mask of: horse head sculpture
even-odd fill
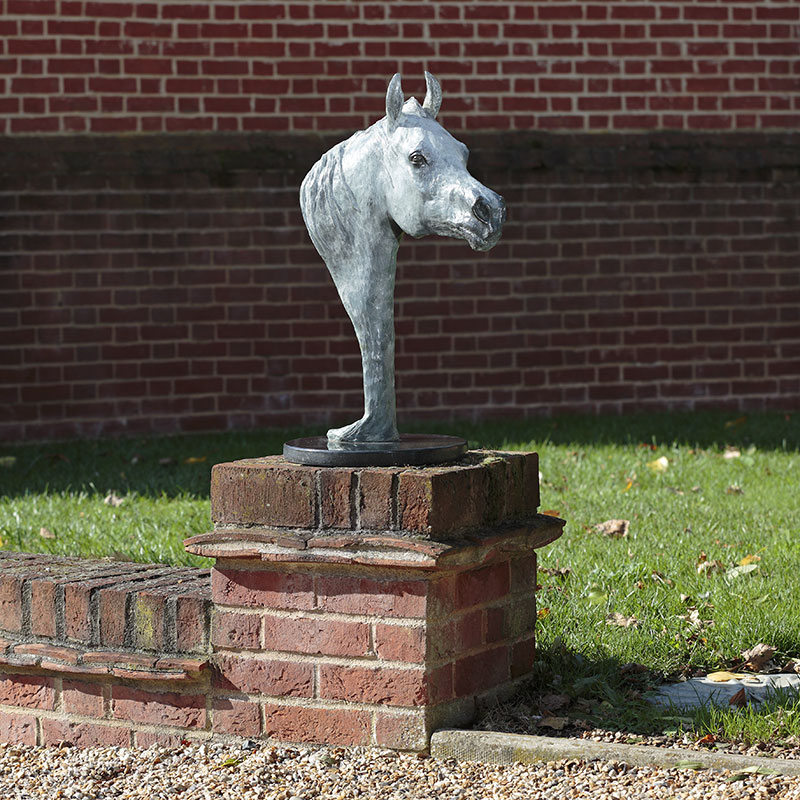
[[[341,428],[328,430],[328,443],[391,442],[399,439],[396,418],[394,370],[394,290],[397,250],[403,233],[418,238],[432,233],[466,240],[474,250],[488,250],[498,242],[506,215],[504,199],[473,178],[466,169],[468,149],[435,121],[443,98],[438,81],[426,71],[427,94],[422,106],[413,98],[404,102],[400,74],[393,75],[386,94],[386,117],[326,152],[305,177],[300,190],[301,210],[312,241],[325,262],[355,330],[363,359],[364,415],[360,420]]]

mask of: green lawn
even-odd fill
[[[567,519],[564,537],[541,552],[539,641],[542,686],[564,689],[573,698],[604,702],[606,715],[632,727],[620,708],[632,709],[630,690],[636,681],[620,675],[622,665],[633,661],[660,675],[686,674],[693,668],[713,669],[731,664],[743,650],[762,642],[777,648],[779,662],[800,654],[800,415],[706,413],[542,419],[492,424],[443,424],[433,430],[467,436],[474,447],[538,450],[542,475],[542,509]],[[183,553],[182,539],[210,529],[208,492],[210,467],[216,462],[279,452],[283,441],[302,432],[265,431],[168,438],[104,440],[0,447],[0,535],[5,549],[84,555],[113,555],[120,558],[181,564],[204,563]],[[626,537],[605,536],[594,527],[610,519],[629,520]],[[613,615],[630,626],[608,624]]]

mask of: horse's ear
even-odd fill
[[[429,115],[433,119],[435,119],[440,109],[442,101],[442,91],[438,80],[430,73],[425,70],[425,75],[427,90],[425,99],[423,103],[423,108]]]
[[[392,78],[389,84],[386,97],[386,116],[390,128],[394,128],[401,113],[404,102],[404,97],[401,85],[401,76],[397,72]]]

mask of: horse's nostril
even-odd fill
[[[475,202],[472,208],[473,215],[482,222],[488,224],[491,220],[491,208],[484,199],[479,197]]]

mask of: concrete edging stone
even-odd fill
[[[707,769],[739,771],[747,768],[756,767],[790,776],[800,776],[800,760],[793,760],[668,748],[640,745],[615,744],[579,739],[466,730],[442,729],[432,735],[430,749],[431,756],[440,759],[454,758],[459,760],[498,764],[527,764],[572,759],[616,761],[624,762],[632,766],[670,768],[683,761],[699,762]]]

